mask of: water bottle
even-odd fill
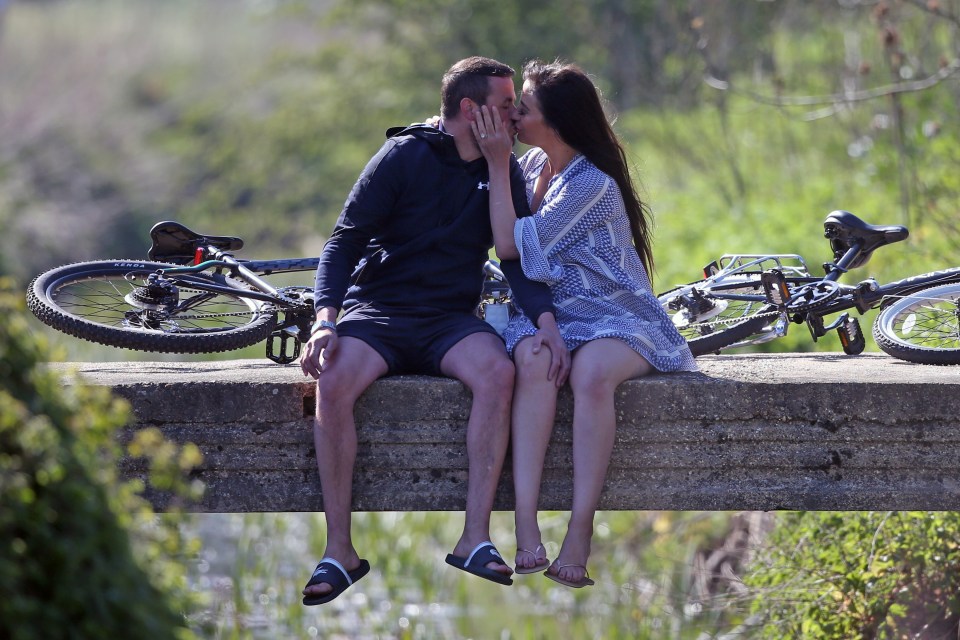
[[[484,319],[496,330],[498,334],[502,336],[509,320],[509,305],[504,303],[489,303],[484,306]]]

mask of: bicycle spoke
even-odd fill
[[[941,301],[945,305],[941,306],[934,305],[925,301],[902,312],[895,323],[894,329],[902,339],[914,345],[933,348],[957,348],[960,344],[960,324],[957,313],[957,305],[948,301]]]
[[[220,273],[199,272],[175,279],[165,276],[165,271],[176,266],[168,263],[108,260],[79,263],[54,268],[36,277],[28,289],[27,305],[41,322],[70,335],[102,344],[123,348],[166,353],[213,353],[237,349],[252,345],[268,337],[277,325],[278,308],[286,310],[287,299],[277,295],[275,304],[270,304],[269,296],[254,292],[245,282]],[[311,305],[304,304],[306,314],[313,310]]]
[[[686,337],[696,337],[723,330],[734,324],[741,322],[746,318],[768,316],[775,319],[777,312],[758,313],[763,305],[752,302],[726,301],[728,305],[716,316],[700,320],[694,320],[678,326],[680,333]]]
[[[176,333],[196,331],[225,330],[242,326],[258,315],[256,308],[251,304],[241,299],[191,288],[179,289],[180,303],[174,310],[145,310],[129,302],[127,298],[137,287],[144,286],[145,279],[130,281],[123,277],[119,276],[70,282],[57,290],[56,297],[58,303],[63,310],[83,319],[111,326],[142,331]]]

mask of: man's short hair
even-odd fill
[[[507,65],[493,59],[480,56],[474,56],[461,60],[456,63],[444,74],[441,89],[441,115],[445,118],[453,118],[458,114],[460,101],[464,98],[468,98],[480,105],[484,105],[489,91],[489,77],[511,77],[515,75],[514,69]]]

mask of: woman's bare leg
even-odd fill
[[[574,486],[570,521],[560,552],[551,570],[565,580],[578,582],[584,579],[593,531],[593,521],[602,490],[614,443],[616,427],[614,396],[616,388],[625,380],[646,375],[652,371],[652,365],[624,342],[610,338],[602,338],[586,343],[574,352],[570,382],[574,397],[573,436]],[[573,565],[561,569],[560,565]]]
[[[546,348],[535,355],[532,350],[532,340],[528,338],[521,341],[514,350],[516,377],[512,413],[512,460],[516,499],[515,516],[517,543],[516,565],[518,569],[531,568],[537,564],[537,548],[541,541],[537,513],[544,460],[555,420],[557,389],[554,381],[547,379],[547,372],[552,356]]]

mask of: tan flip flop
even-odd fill
[[[574,564],[565,564],[557,567],[557,573],[552,573],[548,570],[543,573],[548,578],[563,585],[574,588],[581,588],[587,586],[591,586],[595,584],[594,580],[589,577],[589,573],[584,565]],[[577,582],[569,581],[564,579],[559,576],[559,571],[567,567],[580,567],[584,569],[585,575],[581,581]]]
[[[532,551],[526,549],[518,548],[518,552],[528,553],[534,556],[536,561],[538,558],[538,551],[542,549],[544,552],[543,562],[537,561],[535,565],[531,567],[520,567],[518,564],[514,569],[515,573],[520,574],[529,574],[541,572],[544,568],[549,566],[549,561],[546,557],[546,550],[543,544],[541,543]]]

